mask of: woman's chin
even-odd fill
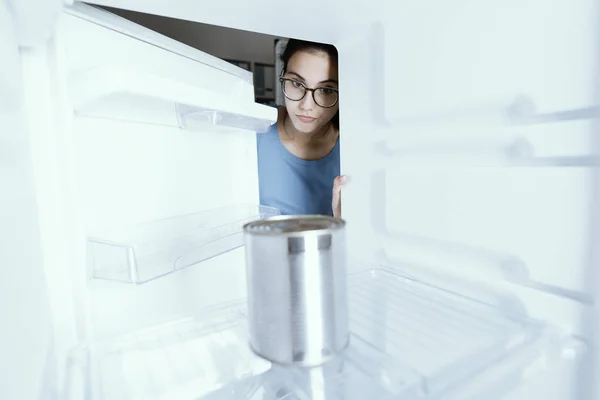
[[[303,122],[299,120],[297,121],[293,121],[294,128],[299,132],[301,133],[308,134],[312,133],[318,130],[318,126],[315,122],[307,123]]]

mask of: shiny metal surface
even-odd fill
[[[346,347],[349,341],[345,255],[344,221],[324,216],[310,216],[279,216],[253,222],[244,226],[247,275],[250,339],[252,350],[258,355],[274,363],[313,366],[321,365]]]

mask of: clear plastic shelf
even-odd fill
[[[277,108],[256,103],[252,97],[247,99],[213,90],[173,78],[161,76],[157,74],[132,70],[116,65],[73,72],[68,80],[69,98],[76,114],[101,118],[124,120],[179,127],[185,129],[207,131],[237,130],[257,132],[266,132],[277,119]]]
[[[108,232],[88,238],[88,256],[92,277],[126,283],[141,284],[201,262],[239,247],[243,245],[242,228],[244,224],[253,220],[280,214],[278,210],[270,207],[246,205],[232,205],[224,207],[191,214],[142,223],[133,226],[116,228]]]
[[[306,400],[317,399],[354,400],[375,399],[380,400],[448,398],[474,398],[467,395],[477,388],[478,398],[495,398],[524,382],[531,367],[542,360],[546,363],[558,362],[564,349],[569,346],[571,338],[558,329],[524,316],[509,316],[490,306],[400,275],[394,270],[378,269],[349,276],[351,344],[340,356],[322,367],[307,369],[274,365],[255,356],[249,348],[246,320],[246,302],[240,301],[218,306],[196,316],[93,344],[89,364],[80,366],[91,380],[83,385],[93,389],[95,399],[259,400]]]
[[[269,119],[256,117],[232,112],[219,111],[203,108],[193,107],[183,104],[176,104],[177,108],[177,115],[180,127],[189,130],[205,130],[208,128],[216,126],[253,131],[259,133],[264,133],[268,131],[273,122]]]

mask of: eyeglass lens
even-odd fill
[[[313,98],[318,105],[322,107],[331,107],[338,101],[338,91],[326,87],[322,87],[314,90]],[[283,80],[283,92],[290,100],[297,101],[301,100],[306,95],[307,89],[302,83],[292,80]]]

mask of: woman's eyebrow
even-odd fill
[[[320,82],[318,83],[333,83],[338,84],[338,81],[335,79],[331,78]]]
[[[288,73],[289,74],[294,75],[301,80],[305,81],[305,79],[299,74],[295,72],[291,71],[287,71]]]
[[[293,71],[287,71],[288,74],[294,75],[299,79],[303,81],[306,81],[304,77],[303,77],[299,74]],[[335,79],[332,78],[319,82],[319,84],[328,83],[333,83],[338,84],[338,81]]]

